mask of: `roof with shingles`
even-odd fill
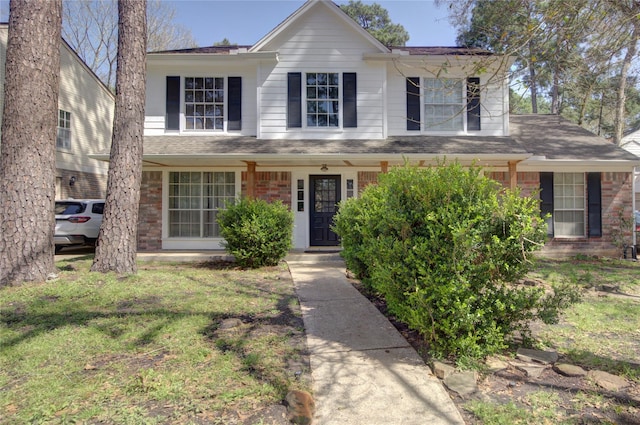
[[[543,156],[547,159],[554,160],[580,160],[585,161],[604,160],[627,161],[638,161],[636,156],[603,138],[557,115],[529,114],[531,115],[510,115],[510,136],[517,140],[525,150],[536,156]]]

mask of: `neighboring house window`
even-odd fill
[[[465,79],[447,79],[407,77],[406,82],[406,129],[410,131],[481,131],[481,124],[480,78],[472,77]]]
[[[224,82],[224,78],[204,77],[185,77],[185,125],[187,130],[224,130],[224,103],[225,97]]]
[[[465,101],[463,98],[463,84],[462,80],[456,79],[446,79],[424,78],[424,114],[425,130],[459,131],[464,129],[463,111],[465,110]]]
[[[339,73],[306,73],[306,115],[308,127],[339,127],[339,106],[340,102],[339,95]]]
[[[219,228],[217,222],[217,214],[219,210],[224,209],[227,204],[234,201],[236,193],[235,186],[235,172],[169,172],[169,237],[209,238],[220,237]]]
[[[71,113],[63,110],[59,110],[59,114],[57,132],[56,147],[60,149],[71,149]]]

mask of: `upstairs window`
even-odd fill
[[[225,108],[224,103],[225,99],[224,78],[206,77],[185,77],[185,126],[186,130],[224,130],[224,112]]]
[[[446,79],[411,77],[406,77],[406,129],[410,131],[425,131],[472,132],[481,130],[481,100],[480,79],[476,77],[470,77],[466,79]]]
[[[64,149],[68,150],[71,149],[71,113],[63,110],[59,110],[58,125],[57,129],[56,148],[60,149]]]
[[[463,97],[463,81],[459,79],[446,79],[424,78],[424,121],[426,130],[459,131],[464,130],[463,112],[465,111],[465,100]]]
[[[339,73],[306,73],[306,114],[308,127],[339,127],[339,106],[340,102],[339,87]]]

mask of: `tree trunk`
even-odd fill
[[[43,281],[55,271],[53,238],[55,223],[54,203],[55,193],[55,145],[57,129],[61,31],[61,0],[11,0],[6,61],[0,164],[0,286],[14,285],[27,281]]]
[[[138,270],[136,262],[138,217],[142,168],[144,107],[145,103],[146,45],[146,0],[118,0],[118,53],[116,75],[116,100],[106,199],[103,221],[98,239],[92,271],[124,273],[134,273]]]
[[[617,91],[616,108],[614,124],[614,129],[613,142],[617,145],[621,145],[625,126],[625,113],[626,89],[627,79],[631,65],[637,51],[637,45],[640,39],[640,25],[636,17],[633,21],[633,30],[621,68],[619,85]],[[636,8],[640,10],[640,3]]]
[[[534,64],[532,58],[534,54],[533,46],[533,42],[531,40],[529,43],[529,62],[528,66],[529,70],[529,82],[531,95],[532,113],[536,114],[538,113],[537,102],[537,78]]]

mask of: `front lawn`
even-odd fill
[[[89,273],[91,258],[59,262],[59,278],[52,282],[0,289],[0,424],[42,423],[214,423],[257,423],[280,405],[290,389],[308,389],[308,360],[299,306],[287,268],[283,265],[247,271],[211,264],[191,264],[141,263],[138,275],[122,277],[111,274]]]

